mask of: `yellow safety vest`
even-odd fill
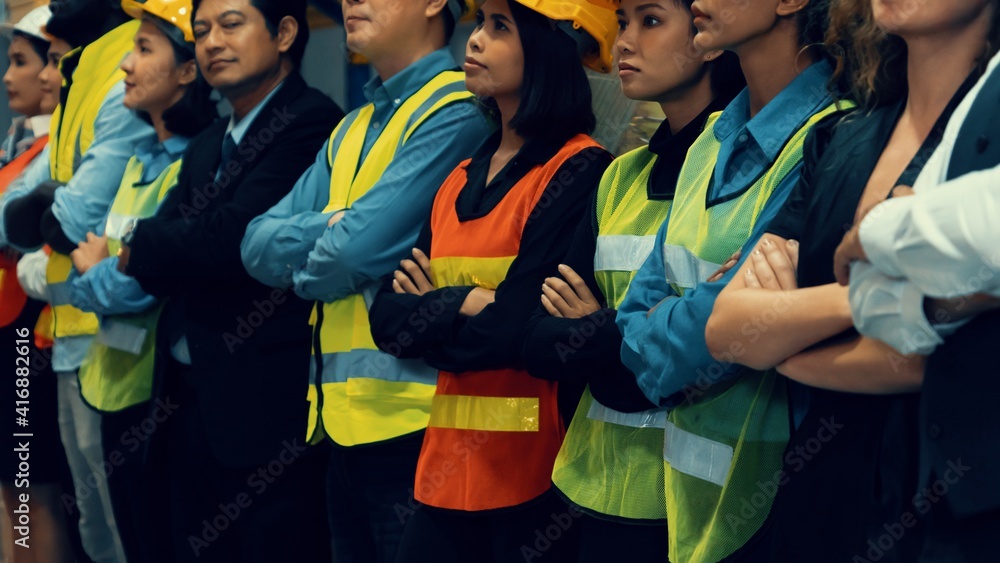
[[[151,399],[153,373],[155,330],[162,306],[158,305],[151,310],[133,314],[109,316],[101,319],[100,329],[89,350],[79,371],[81,396],[91,406],[101,412],[115,412]],[[121,244],[120,239],[122,229],[130,220],[151,217],[167,193],[176,185],[181,163],[179,159],[162,171],[158,177],[148,184],[141,184],[142,164],[134,156],[128,163],[119,189],[110,210],[105,229],[109,254],[115,257]]]
[[[400,360],[378,350],[371,336],[368,309],[377,288],[376,284],[364,291],[330,303],[316,303],[310,321],[319,337],[314,339],[314,355],[321,360],[321,368],[313,362],[307,398],[310,404],[307,433],[310,442],[317,442],[325,431],[337,444],[349,446],[386,440],[427,428],[438,372],[420,360]],[[399,149],[426,119],[447,105],[473,99],[464,84],[464,72],[446,71],[439,74],[403,102],[393,115],[363,160],[361,153],[374,108],[371,103],[360,108],[353,120],[345,119],[332,133],[329,144],[328,161],[331,167],[330,199],[325,212],[347,209],[377,183]],[[344,127],[341,142],[335,154],[333,148]]]
[[[118,67],[126,54],[132,49],[134,36],[140,24],[139,20],[133,20],[117,27],[86,47],[74,49],[65,55],[60,64],[72,57],[79,57],[79,62],[73,73],[74,78],[65,106],[57,107],[52,118],[50,134],[50,174],[52,179],[64,183],[69,182],[76,170],[84,153],[88,150],[94,139],[94,124],[100,107],[111,88],[126,76]],[[54,316],[54,333],[56,338],[97,334],[98,320],[95,314],[83,312],[71,306],[69,299],[70,292],[66,282],[73,268],[72,260],[66,255],[54,251],[50,257],[46,272],[49,294]]]
[[[594,512],[615,517],[639,520],[664,520],[666,516],[662,454],[666,409],[658,409],[636,413],[621,413],[601,404],[594,399],[588,388],[584,392],[556,460],[551,481],[571,501]],[[648,200],[646,187],[657,156],[642,146],[616,159],[605,172],[597,192],[597,210],[598,232],[594,264],[595,278],[610,307],[619,307],[632,279],[654,247],[656,232],[669,213],[671,200]]]
[[[782,456],[789,438],[788,405],[785,386],[773,370],[747,373],[709,387],[695,401],[673,408],[667,417],[663,449],[669,549],[669,560],[689,563],[716,562],[738,550],[756,533],[766,518],[778,486],[773,481],[782,468]],[[663,254],[667,282],[680,294],[704,281],[749,240],[759,216],[773,191],[801,161],[803,143],[813,124],[839,108],[834,103],[808,119],[805,125],[792,135],[769,170],[738,198],[708,206],[708,194],[720,146],[713,127],[721,112],[711,115],[703,132],[690,149],[678,181],[679,190],[669,216]]]

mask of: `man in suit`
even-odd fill
[[[926,539],[921,562],[956,563],[996,560],[996,538],[1000,531],[1000,455],[995,446],[1000,430],[1000,418],[995,414],[1000,385],[994,352],[1000,337],[1000,257],[995,219],[1000,212],[1000,110],[1000,55],[993,57],[985,75],[954,111],[942,141],[916,181],[912,197],[896,197],[875,207],[856,228],[847,233],[837,252],[835,267],[845,282],[849,268],[854,320],[861,333],[886,341],[901,352],[928,354],[921,397],[919,490],[914,493],[913,510],[897,523],[887,523],[886,531],[904,532],[915,523],[914,514],[926,520]],[[880,307],[863,307],[879,296]]]
[[[149,456],[161,456],[170,474],[171,533],[177,561],[322,561],[330,559],[325,507],[321,494],[327,453],[306,446],[301,438],[307,411],[304,397],[308,374],[310,305],[290,292],[271,289],[250,278],[242,266],[239,245],[249,220],[269,209],[288,192],[344,113],[328,98],[305,84],[298,70],[308,36],[305,0],[194,0],[193,25],[197,62],[207,81],[227,98],[234,111],[230,119],[218,121],[189,143],[177,184],[154,217],[136,222],[122,237],[125,272],[134,276],[148,293],[167,299],[158,330],[156,392],[152,417],[166,427],[154,432]]]

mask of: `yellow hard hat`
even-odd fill
[[[585,65],[599,72],[605,73],[610,72],[613,58],[612,50],[617,38],[618,24],[616,13],[618,0],[514,0],[528,8],[557,22],[561,28],[577,41]]]
[[[192,15],[192,0],[121,0],[122,9],[133,18],[141,18],[146,14],[154,16],[174,26],[182,32],[184,41],[194,44],[194,37],[191,23]]]

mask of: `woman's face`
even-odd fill
[[[781,0],[696,0],[691,7],[694,25],[697,30],[694,40],[695,46],[704,51],[721,49],[726,50],[733,50],[755,38],[764,35],[773,29]]]
[[[982,18],[992,8],[990,0],[938,0],[930,1],[908,0],[872,0],[872,10],[875,23],[883,30],[906,39],[927,35],[934,35],[951,31],[963,31],[973,22]]]
[[[515,97],[519,99],[524,69],[524,55],[518,31],[508,4],[508,0],[486,0],[477,13],[477,26],[468,40],[464,68],[466,75],[466,87],[477,96],[498,99]]]
[[[42,93],[41,114],[53,113],[59,102],[62,79],[59,69],[59,61],[72,49],[68,43],[58,38],[53,38],[50,43],[46,65],[39,75]]]
[[[126,74],[124,81],[125,87],[124,105],[131,109],[158,115],[175,104],[183,95],[185,87],[194,79],[196,63],[192,60],[178,65],[175,58],[174,49],[170,39],[150,20],[144,19],[134,37],[134,47],[122,62],[121,67]]]
[[[691,13],[682,5],[673,0],[622,0],[617,13],[619,28],[616,50],[623,92],[629,99],[660,102],[669,99],[697,81],[704,73],[705,55],[693,46],[692,20]]]
[[[42,104],[43,98],[42,85],[39,75],[45,65],[45,61],[38,54],[26,38],[14,35],[11,40],[8,52],[9,68],[2,78],[6,88],[11,110],[29,117],[52,112],[54,106],[47,112],[42,112]]]

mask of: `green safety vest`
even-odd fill
[[[79,371],[80,389],[83,399],[96,410],[104,412],[115,412],[149,400],[151,396],[153,374],[155,331],[162,305],[158,305],[152,309],[139,313],[102,317],[97,337],[93,341]],[[134,156],[128,163],[119,189],[110,209],[105,229],[109,254],[115,257],[121,245],[120,238],[122,229],[129,220],[151,217],[164,197],[176,184],[182,161],[178,160],[164,169],[157,178],[147,184],[140,184],[143,166]]]
[[[594,399],[588,388],[584,392],[555,463],[551,481],[573,503],[597,513],[622,518],[641,520],[662,520],[666,518],[662,456],[666,409],[658,409],[637,413],[622,413],[602,405]],[[669,212],[672,201],[647,199],[647,184],[657,156],[642,146],[616,159],[605,172],[597,192],[597,211],[598,233],[594,266],[596,281],[611,308],[619,307],[634,276],[654,247],[656,233]]]
[[[337,443],[346,446],[383,441],[426,428],[430,417],[430,406],[436,390],[437,372],[421,360],[401,360],[378,350],[371,336],[368,311],[378,284],[374,284],[365,291],[330,303],[316,303],[310,321],[318,338],[314,338],[314,355],[322,359],[322,368],[313,365],[307,398],[310,406],[306,435],[312,444],[321,439],[324,432]],[[363,160],[360,155],[374,110],[373,104],[363,106],[353,121],[344,120],[331,134],[327,161],[331,167],[330,199],[324,213],[347,209],[377,183],[399,149],[426,119],[448,104],[471,101],[474,95],[465,88],[464,72],[446,71],[436,76],[399,106]],[[334,155],[335,141],[345,126],[340,145]]]
[[[765,520],[778,487],[774,481],[782,467],[782,456],[789,438],[789,420],[786,387],[773,370],[752,372],[710,386],[693,401],[675,407],[667,416],[663,451],[670,560],[690,563],[717,562],[740,548],[755,534]],[[809,118],[803,126],[793,134],[767,172],[738,197],[708,207],[708,194],[720,146],[713,127],[721,112],[711,115],[704,131],[690,149],[677,183],[685,189],[679,192],[671,209],[663,249],[666,279],[679,295],[703,282],[749,240],[759,216],[773,192],[802,159],[802,145],[813,124],[839,108],[834,103]]]
[[[94,124],[101,105],[111,88],[123,79],[125,74],[118,66],[133,46],[133,38],[140,24],[139,20],[132,20],[117,27],[81,50],[77,48],[63,57],[63,61],[79,55],[79,62],[73,73],[74,80],[65,104],[56,108],[51,122],[50,139],[50,175],[52,179],[64,183],[69,182],[76,170],[84,153],[88,150],[94,139]],[[94,335],[98,329],[97,315],[81,311],[70,304],[70,289],[66,283],[74,266],[69,256],[54,251],[50,256],[46,270],[49,298],[53,312],[55,337]]]

